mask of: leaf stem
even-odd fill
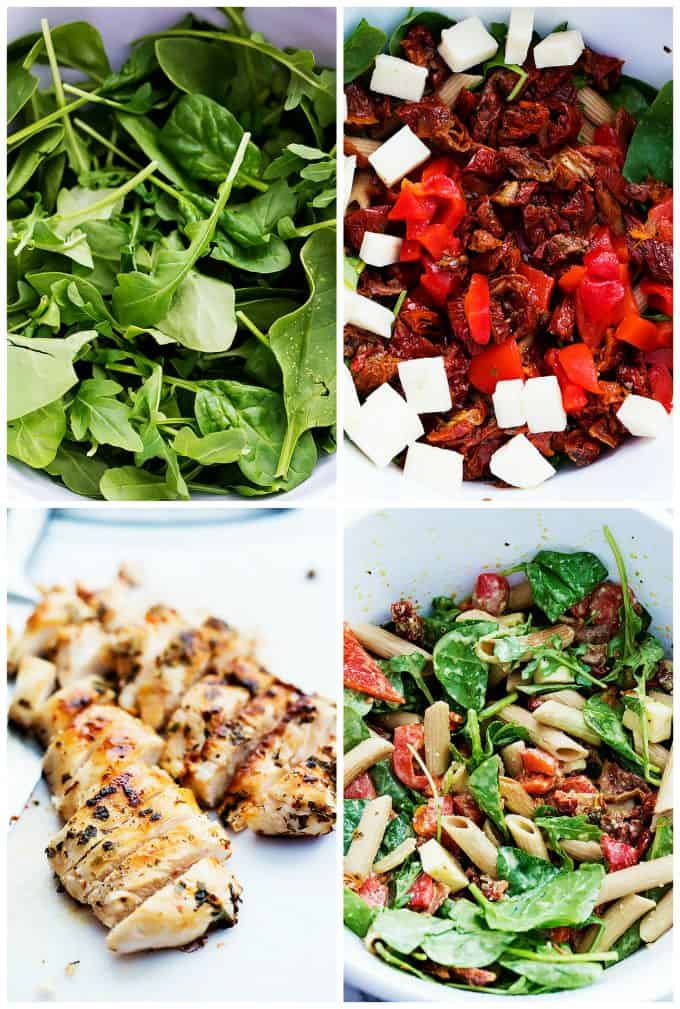
[[[478,714],[479,722],[490,718],[507,706],[514,703],[518,698],[517,692],[513,692],[489,705]]]
[[[125,105],[110,99],[99,96],[96,92],[86,92],[74,85],[63,83],[63,90],[68,93],[79,97],[97,104],[102,104],[117,110],[126,112],[128,111]]]
[[[44,130],[54,123],[67,117],[69,113],[81,107],[91,100],[91,96],[89,94],[88,97],[79,99],[43,116],[42,118],[7,136],[7,144],[11,147],[22,143],[34,135]]]
[[[598,953],[594,952],[581,954],[549,952],[542,953],[518,947],[509,946],[504,952],[528,960],[547,963],[596,962],[600,961],[605,962],[618,960],[618,955],[615,951]]]
[[[270,345],[267,337],[248,317],[243,311],[237,311],[236,316],[251,333],[265,346],[269,347]]]
[[[43,18],[40,23],[54,87],[56,103],[63,114],[63,120],[66,136],[66,143],[74,169],[79,174],[87,171],[88,167],[68,114],[64,111],[66,103],[62,81],[47,19]]]
[[[57,214],[49,220],[55,220],[59,223],[67,222],[81,218],[89,219],[95,216],[102,210],[122,199],[150,176],[158,166],[158,162],[152,161],[124,184],[97,202],[89,205],[83,210],[74,211],[68,214]]]

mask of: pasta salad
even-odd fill
[[[508,994],[538,994],[595,984],[602,972],[664,934],[672,925],[672,665],[660,640],[650,630],[651,616],[630,588],[622,555],[608,527],[603,532],[616,561],[617,582],[596,554],[545,549],[508,571],[479,573],[470,597],[436,596],[425,614],[406,598],[394,602],[386,626],[356,623],[344,627],[344,922],[380,959],[416,977],[458,988]]]

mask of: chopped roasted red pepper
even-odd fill
[[[436,201],[432,198],[426,198],[418,193],[416,186],[404,179],[400,193],[394,205],[389,212],[388,216],[390,220],[427,222],[431,220],[436,209]]]
[[[387,884],[377,875],[371,874],[364,882],[358,891],[358,895],[371,907],[378,908],[382,908],[386,906],[388,899],[389,892]]]
[[[554,775],[557,770],[557,761],[552,755],[538,748],[526,748],[521,754],[522,763],[525,772],[536,773],[543,775]]]
[[[392,763],[395,774],[407,787],[426,793],[432,792],[427,777],[422,771],[414,758],[411,748],[418,752],[424,747],[424,727],[422,723],[413,723],[396,727],[394,734],[394,749],[392,755]]]
[[[617,871],[634,865],[638,863],[640,859],[640,854],[636,848],[624,842],[618,841],[609,835],[604,834],[600,840],[600,844],[607,866],[609,872]]]
[[[617,339],[632,345],[641,350],[654,350],[657,346],[657,329],[654,323],[638,315],[629,315],[624,318],[617,328],[616,333]]]
[[[592,351],[585,343],[574,343],[562,348],[558,353],[559,361],[569,381],[591,392],[596,393],[600,391],[598,376]]]
[[[344,664],[344,685],[349,688],[389,702],[401,704],[405,699],[397,692],[375,661],[362,646],[347,624],[343,630]]]
[[[615,280],[619,279],[619,261],[615,252],[601,249],[594,249],[587,253],[584,258],[584,264],[588,275],[594,279],[599,280]]]
[[[427,225],[419,235],[418,240],[421,244],[435,260],[441,259],[444,253],[448,252],[454,255],[460,251],[460,242],[452,233],[450,229],[447,225],[439,223],[433,223]]]
[[[522,378],[524,373],[519,349],[515,338],[509,338],[503,342],[492,346],[475,356],[470,363],[469,374],[469,380],[474,387],[483,392],[490,394],[494,393],[497,381]]]
[[[483,345],[489,342],[491,334],[490,303],[490,296],[487,275],[475,273],[471,275],[469,287],[464,299],[464,310],[472,338],[476,343]]]
[[[518,779],[519,783],[529,795],[544,795],[551,791],[555,785],[555,776],[536,773],[531,774],[522,774]]]
[[[364,772],[352,781],[349,785],[344,788],[344,799],[371,799],[376,798],[377,793],[368,772]]]
[[[554,285],[554,278],[543,272],[523,262],[517,267],[517,272],[521,274],[530,284],[530,290],[529,297],[532,302],[539,311],[546,311],[549,306],[550,299]]]
[[[421,257],[421,247],[419,242],[414,239],[405,238],[402,242],[400,250],[400,261],[405,262],[417,262]]]
[[[646,295],[648,303],[651,307],[673,318],[673,287],[669,284],[664,284],[646,279],[640,283],[640,290]]]
[[[657,363],[651,363],[648,368],[648,375],[652,397],[663,405],[667,412],[671,413],[673,398],[673,380],[669,369],[665,364]]]
[[[673,323],[669,321],[664,321],[656,323],[657,335],[657,348],[662,349],[671,349],[673,345]]]
[[[442,175],[452,177],[456,177],[459,171],[453,159],[447,156],[440,156],[442,157],[432,158],[427,161],[422,171],[421,178],[424,182],[435,176]]]
[[[559,360],[559,352],[557,348],[552,348],[545,354],[545,362],[557,378],[560,387],[564,409],[569,414],[577,414],[588,404],[588,398],[583,387],[571,381],[567,375]]]
[[[453,274],[443,271],[436,272],[432,270],[428,270],[421,275],[420,282],[422,286],[430,296],[432,300],[437,307],[444,307],[449,296],[454,282]]]
[[[567,293],[573,293],[578,288],[586,273],[585,267],[576,265],[569,268],[561,277],[558,282],[558,286]]]

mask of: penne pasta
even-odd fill
[[[424,872],[432,878],[448,887],[450,891],[454,893],[466,888],[469,884],[469,880],[463,871],[457,859],[440,844],[436,839],[432,838],[422,845],[418,850]]]
[[[347,155],[355,154],[364,159],[366,159],[376,151],[381,146],[382,142],[370,138],[366,138],[355,136],[344,136],[344,153]],[[365,164],[362,160],[359,164]]]
[[[585,116],[594,126],[609,125],[613,123],[615,118],[615,110],[599,93],[589,86],[585,86],[578,91],[578,100],[582,107]]]
[[[516,813],[525,818],[532,819],[535,811],[535,804],[533,800],[523,787],[520,782],[511,777],[499,775],[499,787],[500,793],[507,807],[512,813]]]
[[[512,778],[518,778],[523,772],[522,753],[527,749],[523,740],[518,740],[501,749],[501,756],[508,775]]]
[[[408,655],[418,652],[431,661],[432,656],[422,648],[401,638],[377,625],[365,623],[356,623],[351,625],[351,629],[361,644],[371,652],[383,658],[389,658],[399,655]],[[424,672],[428,672],[427,665]]]
[[[391,754],[394,748],[390,742],[377,735],[371,735],[368,739],[364,740],[350,751],[344,755],[343,764],[344,773],[343,778],[345,788],[356,778],[370,767]]]
[[[497,875],[497,852],[495,847],[480,828],[469,818],[457,815],[449,815],[441,818],[442,828],[456,843],[473,863],[484,873],[495,879]]]
[[[364,881],[369,875],[379,849],[392,812],[392,801],[390,796],[381,796],[367,802],[348,851],[344,858],[343,869],[344,873],[360,882]]]
[[[662,777],[656,800],[654,812],[654,819],[664,813],[672,811],[673,807],[673,772],[672,749],[668,756],[667,762],[664,768]]]
[[[600,844],[596,841],[585,841],[574,839],[562,839],[560,842],[562,849],[572,858],[576,861],[583,862],[598,862],[603,860],[603,854]]]
[[[511,814],[506,817],[506,824],[517,846],[524,851],[536,857],[549,861],[549,855],[541,831],[532,820],[525,816],[515,814]]]
[[[515,704],[511,704],[502,709],[498,714],[499,718],[510,723],[514,722],[526,728],[532,740],[561,761],[566,762],[582,758],[587,755],[587,750],[564,733],[546,725],[541,725],[531,713]]]
[[[648,748],[651,761],[659,769],[664,770],[670,759],[670,751],[658,743],[649,743]]]
[[[507,611],[519,611],[524,610],[533,605],[533,594],[529,580],[522,580],[515,584],[510,586]]]
[[[591,950],[599,952],[608,952],[621,936],[638,920],[655,907],[655,902],[636,894],[630,894],[616,901],[606,910],[601,920],[604,925],[604,929],[593,946],[593,941],[598,931],[599,926],[595,925],[587,929],[578,944],[579,952],[587,952]]]
[[[650,910],[642,920],[640,926],[640,937],[646,943],[653,942],[670,929],[673,923],[673,887],[661,899],[654,909]]]
[[[392,712],[387,712],[376,717],[376,722],[381,726],[387,729],[394,729],[401,725],[416,724],[423,722],[423,717],[417,713],[409,712],[394,711]]]
[[[447,771],[444,779],[445,785],[444,794],[461,794],[467,790],[468,784],[468,774],[465,765],[461,764],[452,764]]]
[[[654,887],[666,885],[672,881],[673,875],[673,855],[668,855],[660,858],[639,863],[628,868],[609,873],[603,880],[598,897],[598,903],[605,903],[633,893],[637,893]]]
[[[379,861],[374,862],[372,869],[373,873],[385,873],[397,867],[405,861],[416,849],[416,842],[415,838],[408,838]]]
[[[482,827],[483,832],[490,842],[497,848],[501,847],[501,842],[491,821],[487,817]]]
[[[438,701],[428,707],[424,714],[424,736],[425,762],[428,769],[432,775],[441,776],[446,770],[450,762],[450,712],[449,705],[444,701]]]
[[[453,108],[462,90],[466,88],[471,88],[481,83],[484,79],[481,75],[477,75],[462,73],[454,73],[446,80],[437,93],[437,97],[446,105]]]
[[[582,710],[585,706],[585,698],[575,690],[571,689],[564,689],[550,694],[550,700],[577,709]]]
[[[600,737],[587,726],[583,715],[579,709],[556,701],[551,699],[541,704],[534,713],[535,720],[540,724],[566,731],[570,736],[574,736],[592,745],[599,745]]]

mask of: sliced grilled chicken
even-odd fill
[[[236,923],[241,887],[231,872],[214,858],[205,858],[196,863],[184,874],[155,893],[127,917],[112,929],[107,938],[107,947],[116,953],[127,954],[143,950],[182,946],[199,938],[211,927],[229,928]]]
[[[138,686],[141,677],[154,668],[157,660],[170,644],[174,637],[187,628],[187,624],[173,608],[162,605],[150,607],[140,623],[119,629],[111,648],[113,664],[120,685],[119,704],[134,715],[138,713],[137,694]]]
[[[90,675],[103,675],[111,670],[112,662],[110,651],[113,640],[113,634],[105,629],[97,619],[91,619],[78,624],[70,624],[57,633],[54,649],[54,659],[57,669],[60,686],[66,686],[77,680]]]
[[[101,590],[92,591],[78,582],[77,587],[78,595],[92,608],[103,627],[110,632],[130,624],[138,618],[141,603],[140,598],[138,579],[128,566],[122,565],[119,569],[115,578],[110,585]]]
[[[71,726],[76,718],[92,705],[109,705],[115,701],[115,693],[107,683],[98,677],[90,676],[74,682],[52,694],[41,706],[37,712],[33,721],[33,730],[43,745],[48,746],[50,742],[58,733]]]
[[[137,705],[141,718],[154,728],[162,728],[170,714],[174,711],[186,689],[207,671],[212,655],[210,644],[199,629],[188,629],[180,632],[168,645],[154,663],[147,664],[135,681]]]
[[[197,817],[171,831],[143,843],[131,854],[125,858],[99,883],[90,890],[88,900],[96,916],[108,927],[112,927],[128,915],[145,900],[202,858],[212,857],[221,862],[230,856],[230,844],[226,833],[218,823],[213,823],[205,816]]]
[[[81,622],[94,616],[91,607],[76,594],[60,586],[42,590],[42,599],[27,620],[24,630],[14,643],[8,656],[8,671],[14,675],[22,658],[29,656],[49,658],[59,632],[68,624]]]
[[[52,793],[54,805],[68,817],[81,797],[80,775],[95,751],[101,746],[108,752],[110,759],[128,754],[131,746],[138,747],[139,759],[145,763],[155,763],[162,750],[162,740],[148,727],[114,705],[94,705],[75,718],[72,726],[64,730],[53,739],[43,758],[43,772]],[[107,762],[105,757],[93,766],[100,769],[100,774],[107,770]],[[93,773],[92,769],[85,777],[84,782],[92,779]]]
[[[250,695],[247,689],[224,682],[220,675],[208,674],[192,686],[185,695],[181,706],[174,714],[167,731],[165,752],[160,764],[176,779],[186,783],[194,763],[200,761],[206,741],[212,731],[216,731],[218,726],[228,723],[249,701]]]
[[[323,698],[316,696],[303,698],[291,707],[282,721],[259,744],[234,777],[223,810],[231,827],[237,831],[249,827],[260,834],[277,835],[320,835],[332,831],[335,815],[335,736],[336,716],[335,705]]]
[[[53,663],[30,655],[25,655],[19,662],[15,692],[9,710],[9,719],[26,729],[32,729],[34,725],[37,715],[56,685],[56,668]]]

